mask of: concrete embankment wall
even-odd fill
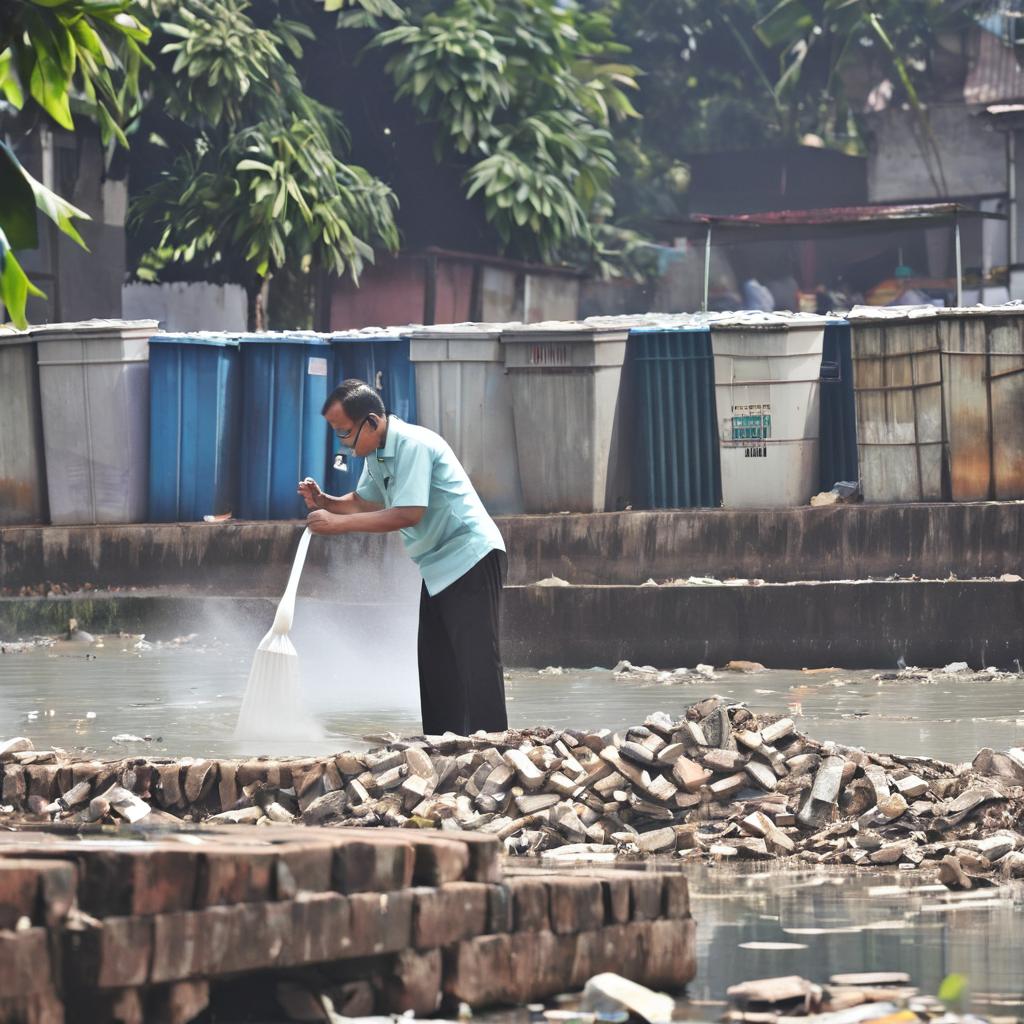
[[[732,659],[753,659],[773,668],[823,667],[882,668],[894,666],[901,657],[909,664],[936,666],[963,659],[976,668],[992,665],[1014,671],[1024,659],[1024,583],[967,581],[931,582],[813,583],[751,587],[652,587],[628,586],[511,587],[506,590],[502,649],[507,666],[519,667],[612,665],[622,659],[664,667],[691,666],[701,662],[721,665]],[[274,602],[271,598],[186,597],[179,595],[98,595],[87,598],[0,598],[0,640],[61,632],[72,615],[83,628],[95,632],[127,631],[144,633],[155,640],[192,632],[208,634],[210,622],[233,621],[236,636],[248,626],[254,643],[272,622]],[[340,622],[352,607],[323,601],[327,616],[335,608]]]
[[[720,578],[761,578],[769,581],[857,579],[915,574],[924,578],[977,578],[1015,572],[1024,564],[1024,502],[961,504],[852,505],[818,508],[754,509],[695,509],[601,514],[509,517],[500,521],[509,548],[513,582],[529,583],[553,574],[578,584],[630,584],[695,575]]]
[[[1024,560],[1024,502],[962,504],[867,505],[761,510],[694,509],[620,513],[505,517],[498,520],[510,552],[510,584],[530,584],[553,574],[576,584],[631,584],[689,576],[759,578],[771,581],[854,579],[916,574],[926,578],[977,578],[1019,571]],[[285,522],[239,522],[222,524],[154,524],[84,527],[13,527],[0,530],[0,586],[13,590],[50,581],[80,586],[184,586],[205,593],[280,593],[286,579],[301,524]],[[314,538],[303,583],[306,593],[335,592],[356,566],[373,573],[373,585],[384,587],[407,567],[398,537],[355,535],[343,538]]]
[[[774,510],[704,510],[509,517],[500,521],[510,552],[510,578],[503,629],[506,662],[512,666],[611,665],[621,659],[667,667],[747,658],[778,668],[828,665],[886,667],[903,658],[909,663],[932,666],[959,660],[1011,669],[1024,657],[1024,583],[998,581],[1003,573],[1024,574],[1024,502],[850,507]],[[83,527],[17,527],[0,533],[0,640],[62,631],[72,615],[90,631],[130,630],[162,639],[186,632],[205,633],[228,612],[260,636],[272,620],[272,603],[284,589],[301,523],[229,523]],[[384,601],[415,604],[419,582],[397,536],[313,538],[300,593],[340,606]],[[77,594],[66,598],[18,597],[20,589],[46,583],[121,589],[118,593]],[[640,586],[650,578],[661,581],[692,576],[768,580],[769,586]],[[924,577],[916,582],[836,582],[895,575]],[[552,575],[571,582],[570,587],[531,585]]]
[[[1018,661],[1024,662],[1024,583],[968,582],[769,585],[758,587],[527,587],[508,590],[502,642],[511,665],[611,666],[621,659],[662,667],[691,666],[701,662],[720,666],[733,659],[754,660],[772,668],[824,667],[865,668],[893,667],[901,657],[912,665],[939,666],[961,659],[976,667],[995,665],[1006,670],[1018,670]]]

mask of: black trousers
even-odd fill
[[[421,590],[418,633],[418,662],[423,729],[425,734],[436,735],[448,730],[465,736],[477,730],[501,731],[507,728],[503,670],[499,645],[499,626],[502,592],[507,570],[506,553],[494,549],[465,574],[436,595],[430,597],[424,584]]]

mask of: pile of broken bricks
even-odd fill
[[[647,853],[718,859],[792,857],[814,863],[937,868],[948,886],[963,888],[989,883],[993,876],[1024,877],[1024,750],[981,751],[971,764],[956,765],[926,758],[870,753],[801,735],[792,719],[754,713],[744,705],[712,696],[693,705],[679,718],[655,712],[641,725],[621,732],[547,729],[395,739],[372,751],[315,758],[246,761],[134,758],[111,762],[70,760],[53,751],[34,751],[26,738],[0,744],[3,781],[1,821],[60,820],[82,825],[123,821],[153,825],[193,822],[414,827],[495,836],[514,854],[547,852],[586,860]]]

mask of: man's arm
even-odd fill
[[[373,513],[384,509],[384,505],[369,501],[361,497],[354,491],[339,497],[332,496],[322,492],[320,496],[321,500],[320,508],[330,513],[340,515],[364,514]]]
[[[379,503],[364,498],[354,491],[339,497],[329,495],[322,491],[318,484],[310,478],[306,478],[298,484],[298,493],[303,499],[307,507],[312,510],[321,509],[336,515],[357,514],[377,511],[384,508],[383,502]]]
[[[353,532],[372,533],[382,533],[393,532],[413,526],[420,522],[427,508],[407,506],[382,509],[351,494],[334,500],[339,503],[351,498],[371,508],[363,511],[351,508],[343,514],[325,510],[313,510],[307,517],[307,524],[312,533],[327,534],[337,534]]]

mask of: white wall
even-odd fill
[[[147,284],[135,282],[122,286],[122,315],[127,319],[157,319],[164,331],[245,331],[247,326],[247,295],[241,285],[219,285],[201,282],[176,282],[161,284]]]
[[[868,197],[870,202],[892,202],[1005,193],[1007,189],[1007,172],[1004,134],[987,127],[970,106],[959,104],[932,104],[928,109],[929,122],[941,155],[946,184],[945,194],[941,196],[932,180],[919,141],[918,121],[910,110],[891,109],[871,116],[869,120]]]

